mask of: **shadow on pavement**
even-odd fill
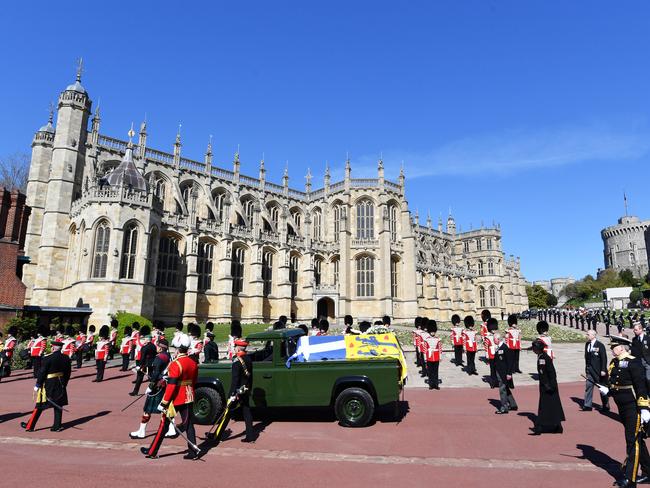
[[[104,410],[97,413],[93,415],[84,416],[65,423],[63,424],[64,428],[73,428],[77,426],[91,421],[98,418],[108,415],[112,411],[108,410]]]
[[[28,415],[32,413],[32,410],[25,412],[16,412],[0,415],[0,423],[8,422],[17,418],[23,417]]]
[[[582,451],[582,456],[569,456],[579,459],[584,459],[590,462],[594,465],[602,469],[615,479],[619,478],[622,475],[620,463],[605,453],[589,445],[581,444],[577,444],[576,448]]]
[[[130,374],[123,374],[125,375],[120,375],[108,378],[103,379],[102,382],[106,382],[109,381],[123,378],[133,376]]]

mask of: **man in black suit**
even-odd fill
[[[506,414],[511,410],[515,411],[518,410],[518,406],[512,394],[511,390],[514,386],[512,378],[513,371],[514,357],[513,351],[507,347],[506,341],[502,341],[499,333],[495,332],[493,336],[496,348],[494,361],[496,377],[498,382],[501,406],[495,413],[498,414]]]
[[[634,337],[632,340],[630,354],[636,358],[640,359],[645,371],[647,381],[650,382],[650,337],[640,323],[636,323],[633,327]]]
[[[592,399],[595,383],[604,384],[608,381],[607,374],[607,358],[606,349],[603,343],[597,340],[597,335],[595,330],[591,329],[587,331],[587,338],[585,346],[585,374],[588,379],[586,382],[584,401],[581,411],[592,411]],[[602,411],[609,411],[609,401],[607,396],[601,394],[601,399]]]

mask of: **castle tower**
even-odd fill
[[[59,97],[56,129],[54,135],[50,170],[47,182],[47,192],[42,213],[41,237],[38,252],[37,263],[41,263],[36,274],[30,303],[41,305],[55,304],[60,306],[60,292],[63,285],[68,244],[68,233],[63,231],[68,229],[70,222],[69,214],[72,201],[81,194],[83,168],[86,149],[88,119],[90,114],[91,102],[85,89],[81,84],[81,64],[80,62],[75,83],[68,86]],[[36,219],[30,223],[30,235],[38,231],[33,227]],[[34,180],[35,185],[41,183]]]

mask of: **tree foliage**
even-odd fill
[[[18,153],[0,158],[0,187],[4,187],[10,190],[17,189],[24,193],[26,190],[29,171],[30,159],[28,155],[24,153]]]
[[[557,297],[546,291],[542,286],[538,285],[528,286],[527,285],[526,290],[527,294],[530,308],[546,308],[555,306],[558,302]]]
[[[643,294],[642,291],[638,290],[634,290],[630,293],[629,297],[631,305],[635,305],[643,298]]]

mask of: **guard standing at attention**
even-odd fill
[[[159,427],[149,448],[141,447],[141,452],[148,458],[158,458],[158,452],[166,433],[169,431],[169,425],[178,413],[181,418],[181,424],[175,427],[179,430],[185,432],[188,440],[188,451],[184,458],[191,460],[199,459],[200,453],[195,451],[193,446],[196,445],[196,436],[192,418],[192,413],[195,391],[195,387],[198,376],[198,364],[187,355],[190,344],[189,336],[184,335],[178,339],[177,357],[168,365],[167,382],[162,400],[159,407],[162,411],[162,418]]]
[[[458,366],[463,366],[463,328],[460,323],[461,319],[458,314],[454,314],[451,318],[452,327],[451,328],[451,337],[454,350],[454,363]]]
[[[129,366],[130,354],[132,346],[132,340],[131,338],[132,330],[130,326],[125,326],[123,333],[123,337],[120,344],[120,352],[122,359],[122,365],[120,371],[127,371]]]
[[[437,324],[435,320],[428,319],[426,328],[429,335],[426,341],[426,358],[427,380],[430,390],[433,389],[439,390],[439,367],[442,354],[442,342],[440,338],[436,337],[437,329]]]
[[[71,359],[61,353],[62,342],[55,341],[51,343],[52,353],[44,357],[41,364],[34,389],[36,393],[36,404],[31,416],[27,422],[21,422],[21,426],[28,432],[33,432],[37,422],[43,410],[49,408],[54,408],[54,423],[51,430],[55,432],[63,430],[62,423],[62,408],[68,404],[67,391],[67,386],[71,373]]]
[[[466,372],[470,375],[478,375],[475,363],[475,358],[477,350],[476,332],[474,329],[474,319],[471,315],[467,315],[464,319],[463,341],[465,352],[466,352],[467,362]]]
[[[240,442],[255,442],[255,437],[253,429],[253,419],[249,404],[249,398],[252,390],[253,368],[252,360],[246,353],[248,342],[242,339],[237,339],[234,343],[236,350],[236,354],[232,361],[232,376],[231,385],[229,393],[229,401],[238,401],[241,406],[245,425],[245,438]]]
[[[626,446],[627,458],[624,464],[624,478],[617,481],[618,486],[626,488],[635,487],[637,483],[645,483],[650,481],[650,457],[641,430],[650,420],[650,405],[644,369],[640,361],[629,353],[631,342],[627,337],[619,336],[611,336],[610,347],[614,356],[609,365],[609,386],[600,385],[599,389],[602,394],[612,396],[617,406],[620,419],[624,427]],[[638,477],[639,465],[643,476]]]
[[[92,382],[99,382],[103,381],[104,372],[110,349],[109,327],[107,325],[103,325],[100,329],[98,334],[99,338],[96,344],[95,352],[96,368],[97,372],[96,377]]]
[[[516,315],[512,314],[508,316],[508,328],[506,334],[506,341],[507,347],[513,352],[513,372],[522,373],[519,364],[521,345],[521,332],[517,326],[518,320]]]
[[[30,348],[30,354],[32,362],[33,370],[33,377],[37,378],[39,370],[46,348],[47,342],[43,334],[43,329],[40,327],[37,334],[34,338]]]

